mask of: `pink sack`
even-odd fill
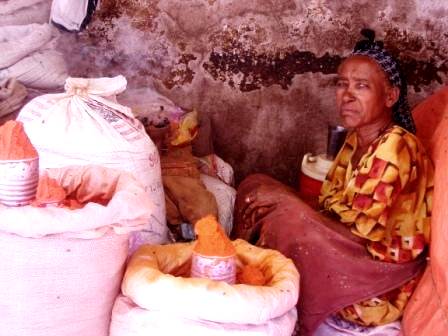
[[[412,111],[417,127],[417,134],[431,154],[435,167],[433,205],[429,261],[424,273],[404,312],[402,323],[403,336],[421,336],[448,335],[448,291],[448,239],[447,230],[448,208],[448,194],[446,188],[448,181],[448,86],[445,86],[422,102]]]
[[[110,317],[114,301],[119,292],[124,266],[128,252],[128,240],[131,233],[142,229],[151,215],[151,201],[148,195],[130,174],[98,166],[83,166],[48,170],[49,176],[55,178],[66,190],[82,202],[92,199],[111,199],[106,206],[90,202],[81,209],[71,210],[64,208],[38,208],[30,206],[11,208],[0,205],[0,261],[2,266],[0,275],[0,335],[17,336],[107,336],[109,332]]]

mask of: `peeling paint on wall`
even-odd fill
[[[209,60],[203,64],[204,69],[216,80],[220,80],[226,82],[232,87],[237,87],[244,92],[260,89],[262,85],[268,87],[275,84],[279,85],[286,90],[291,86],[293,77],[298,74],[302,74],[306,72],[320,72],[324,74],[328,74],[335,73],[338,65],[342,59],[338,56],[331,56],[327,53],[321,57],[317,57],[312,53],[308,51],[278,51],[272,54],[258,54],[254,51],[250,50],[243,50],[237,47],[229,51],[211,52]]]
[[[171,89],[176,85],[180,86],[191,83],[193,79],[195,73],[189,66],[189,62],[198,59],[194,55],[190,54],[182,54],[176,64],[176,67],[172,69],[167,77],[163,80],[163,84],[164,84],[166,88]]]

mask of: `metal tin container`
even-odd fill
[[[192,258],[191,277],[203,278],[207,278],[216,281],[223,281],[229,284],[235,284],[236,280],[236,257],[235,255],[223,257],[221,256],[205,256],[197,253],[193,250]]]
[[[7,206],[22,206],[30,204],[34,200],[36,195],[39,177],[39,157],[19,160],[0,160],[0,203],[1,203]]]

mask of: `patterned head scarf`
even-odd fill
[[[382,41],[375,41],[375,32],[369,29],[362,29],[361,34],[367,38],[358,42],[355,47],[352,55],[357,55],[368,56],[378,63],[378,64],[386,74],[391,84],[398,87],[400,91],[399,99],[392,108],[392,121],[412,133],[416,132],[415,124],[411,114],[409,104],[407,100],[407,87],[406,80],[397,60],[385,50]]]

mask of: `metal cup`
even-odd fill
[[[34,157],[36,158],[17,160],[0,160],[0,203],[12,207],[29,205],[35,198],[38,184],[39,174],[39,157]]]
[[[203,278],[207,278],[216,281],[223,281],[231,285],[235,284],[236,278],[236,256],[234,255],[224,257],[222,256],[205,256],[193,251],[192,256],[191,277]]]
[[[328,127],[327,150],[327,158],[330,160],[334,160],[334,159],[341,148],[345,140],[348,131],[345,127],[338,125],[329,125]]]

